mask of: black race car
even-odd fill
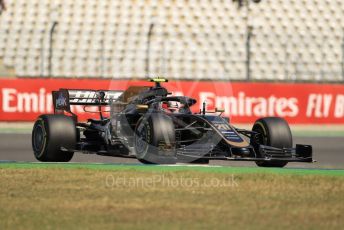
[[[80,90],[62,89],[53,92],[54,114],[40,116],[35,123],[32,134],[32,147],[37,160],[47,162],[67,162],[72,159],[74,152],[93,153],[106,156],[125,157],[137,158],[142,163],[172,164],[177,162],[198,163],[206,164],[211,160],[224,160],[255,161],[258,166],[269,167],[283,167],[289,162],[312,162],[312,146],[298,144],[293,148],[292,134],[286,121],[278,117],[268,117],[257,120],[254,124],[252,130],[239,129],[230,124],[229,119],[221,116],[223,110],[207,111],[205,103],[199,113],[192,113],[190,107],[196,103],[195,99],[184,96],[173,96],[161,84],[165,79],[158,78],[150,80],[156,83],[151,87],[131,86],[125,91],[89,90]],[[100,119],[89,119],[86,123],[78,122],[78,118],[71,110],[70,105],[84,105],[84,111],[90,111],[90,107],[96,108]],[[104,116],[105,112],[109,116]]]

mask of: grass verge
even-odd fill
[[[258,229],[274,229],[278,228],[291,229],[341,229],[344,223],[342,216],[344,212],[343,198],[344,190],[343,170],[308,170],[313,173],[306,173],[307,170],[289,169],[271,169],[224,167],[149,166],[97,164],[50,164],[6,163],[0,165],[0,209],[0,229],[20,228],[25,229],[49,228],[56,229],[66,228],[81,229],[104,228],[119,229],[145,229],[208,228],[225,229],[231,228]]]
[[[344,176],[344,169],[316,169],[294,168],[270,168],[248,167],[233,167],[211,166],[206,165],[202,166],[198,165],[185,165],[181,164],[177,165],[152,165],[134,164],[90,163],[45,163],[35,162],[31,163],[23,162],[0,162],[0,168],[6,169],[50,169],[54,168],[61,169],[79,169],[102,170],[108,170],[112,171],[123,170],[146,171],[166,172],[181,171],[195,171],[213,173],[240,173],[240,174],[257,173],[289,174],[303,175]]]

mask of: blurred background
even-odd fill
[[[292,129],[297,140],[316,145],[316,155],[325,161],[325,166],[341,166],[344,162],[342,154],[344,130],[344,2],[340,0],[183,0],[100,0],[96,1],[84,0],[65,1],[61,0],[0,0],[0,86],[1,90],[0,115],[2,139],[8,141],[1,143],[0,160],[33,160],[33,156],[19,154],[30,151],[30,135],[31,123],[17,123],[24,121],[33,121],[32,117],[48,111],[49,103],[41,99],[55,86],[73,87],[78,84],[76,79],[98,84],[100,80],[142,80],[148,77],[163,76],[172,80],[208,82],[212,81],[231,82],[234,97],[239,98],[240,92],[259,98],[265,98],[269,100],[276,95],[281,98],[296,98],[297,112],[291,117],[284,117],[293,124]],[[237,121],[245,127],[248,120],[254,122],[258,115],[244,113]],[[18,155],[8,155],[8,151],[18,146],[12,140],[18,138],[23,139],[22,147],[19,147]],[[19,138],[15,133],[27,133]]]
[[[179,79],[263,80],[280,81],[342,82],[344,78],[343,58],[344,52],[344,2],[340,0],[316,0],[312,1],[302,0],[176,0],[166,1],[152,0],[104,0],[98,1],[76,0],[71,1],[53,0],[2,0],[6,7],[0,18],[0,76],[36,77],[137,78],[146,78],[147,72]]]

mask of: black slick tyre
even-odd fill
[[[75,152],[69,151],[75,149],[77,138],[77,132],[75,124],[72,118],[64,115],[41,115],[36,121],[33,128],[32,135],[32,146],[35,158],[40,161],[45,162],[67,162],[71,160]],[[66,150],[68,151],[62,151],[62,149]]]
[[[175,148],[175,134],[174,125],[172,119],[168,116],[162,113],[153,113],[143,117],[139,120],[137,125],[135,131],[134,145],[137,159],[142,163],[147,164],[172,164],[176,163]]]
[[[255,140],[251,140],[252,145],[255,146],[255,150],[259,155],[259,147],[258,149],[259,144],[265,145],[278,148],[291,148],[293,144],[292,140],[292,136],[290,128],[288,124],[284,119],[277,117],[265,117],[267,118],[262,118],[256,121],[252,129],[252,131],[259,133],[258,137],[255,138]],[[284,167],[288,163],[284,161],[256,161],[256,164],[261,167]]]

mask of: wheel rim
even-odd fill
[[[253,130],[253,131],[258,133],[260,134],[256,136],[255,139],[255,140],[258,144],[267,145],[268,141],[267,137],[264,135],[264,131],[262,127],[258,126],[255,126]]]
[[[136,133],[135,144],[137,155],[137,157],[143,159],[147,151],[149,143],[147,143],[148,136],[147,132],[147,128],[146,125],[142,125],[139,127],[138,128]]]
[[[40,157],[42,155],[45,145],[46,141],[46,137],[44,127],[41,125],[43,124],[37,124],[33,132],[33,144],[34,154],[38,157]]]
[[[253,138],[255,138],[255,142],[259,145],[267,145],[268,140],[267,139],[267,138],[264,133],[265,133],[263,129],[264,128],[259,125],[255,125],[253,128],[253,131],[259,133],[259,135],[257,135]],[[262,161],[257,161],[255,162],[259,165],[264,164],[264,162]],[[260,156],[259,152],[258,151],[258,156]]]

